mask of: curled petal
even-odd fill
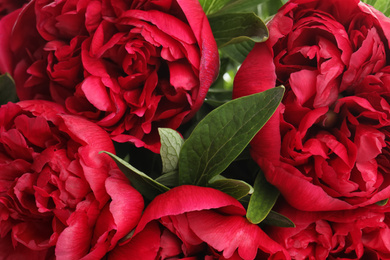
[[[149,204],[142,217],[136,229],[135,234],[141,231],[147,224],[153,220],[156,220],[169,215],[177,215],[192,211],[208,209],[216,209],[228,213],[236,215],[244,216],[246,212],[242,205],[232,197],[215,189],[188,185],[184,185],[173,188],[169,191],[158,196]],[[191,197],[191,200],[187,199]]]

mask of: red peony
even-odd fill
[[[143,209],[143,200],[141,195],[135,190],[109,157],[98,152],[103,151],[115,152],[111,139],[105,131],[89,121],[75,116],[60,114],[62,109],[54,103],[43,101],[23,101],[16,104],[9,103],[0,108],[0,259],[100,259],[136,226]]]
[[[279,207],[278,211],[289,218],[296,224],[296,228],[272,228],[267,231],[273,239],[281,244],[290,254],[292,259],[334,260],[339,259],[370,259],[374,260],[385,259],[390,259],[390,244],[388,243],[390,234],[390,210],[389,206],[380,207],[375,205],[360,209],[331,212],[302,212],[285,204]]]
[[[18,96],[21,100],[40,99],[50,100],[65,106],[68,112],[85,118],[96,123],[110,133],[113,140],[120,142],[132,142],[138,147],[143,146],[157,153],[160,147],[157,127],[167,127],[175,129],[184,121],[189,119],[200,107],[212,82],[217,76],[219,63],[218,50],[207,19],[197,0],[166,0],[160,1],[144,0],[130,1],[118,0],[104,1],[84,0],[80,1],[68,0],[53,1],[47,0],[34,0],[22,9],[14,12],[3,19],[0,24],[0,73],[8,72],[15,78]]]
[[[147,207],[136,229],[133,237],[127,242],[113,250],[109,255],[109,260],[124,259],[137,259],[140,255],[144,260],[163,259],[243,259],[247,260],[258,259],[290,259],[285,250],[271,239],[256,225],[250,223],[245,217],[246,211],[238,201],[222,192],[214,189],[196,186],[184,185],[172,189],[165,193],[156,197]]]
[[[257,44],[248,56],[237,74],[234,84],[234,96],[237,97],[260,92],[278,85],[283,84],[286,88],[285,96],[277,112],[253,140],[251,146],[253,157],[262,168],[269,182],[278,188],[291,205],[301,210],[312,211],[350,209],[375,203],[390,196],[390,114],[389,59],[390,19],[371,7],[356,0],[341,1],[299,0],[292,0],[282,7],[268,25],[271,38],[265,43]]]

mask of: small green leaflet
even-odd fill
[[[260,171],[257,176],[255,182],[254,187],[254,191],[249,201],[247,212],[246,216],[249,221],[254,224],[258,224],[264,220],[267,216],[276,202],[279,195],[279,192],[277,188],[267,182],[262,172]]]
[[[177,170],[180,150],[184,142],[183,138],[182,138],[178,132],[172,129],[168,128],[158,128],[161,144],[160,153],[162,161],[163,169],[163,173],[168,173]]]
[[[244,41],[239,43],[227,45],[223,47],[220,48],[220,51],[227,56],[238,63],[241,64],[245,59],[249,53],[253,48],[255,44],[255,42],[251,41]]]
[[[0,105],[7,104],[5,103],[12,102],[17,102],[18,98],[17,97],[15,85],[15,83],[11,76],[7,73],[6,74],[0,75]]]
[[[125,175],[130,181],[132,186],[136,189],[145,197],[150,200],[153,200],[156,196],[165,192],[169,190],[169,188],[161,184],[154,180],[144,173],[135,168],[125,161],[113,154],[105,151],[100,152],[102,153],[106,153],[112,158],[113,158],[119,168]]]
[[[280,103],[284,92],[284,87],[276,87],[266,91],[243,97],[230,101],[220,106],[209,113],[195,128],[189,137],[184,143],[181,150],[179,160],[179,184],[191,184],[195,185],[206,186],[209,180],[220,173],[227,168],[230,164],[243,150],[249,143],[254,136],[270,118]]]
[[[212,179],[209,183],[208,186],[221,191],[237,199],[238,200],[244,197],[249,194],[252,194],[254,190],[252,186],[242,180],[230,179],[225,178],[220,175],[218,175]]]
[[[380,206],[384,206],[388,203],[389,199],[388,198],[383,200],[382,200],[375,203],[376,204]]]
[[[295,224],[290,219],[285,216],[281,214],[271,210],[267,216],[263,221],[262,224],[270,225],[273,226],[284,227],[286,228],[291,227],[295,227]]]
[[[268,30],[266,26],[262,20],[254,13],[229,13],[216,16],[209,17],[209,22],[214,36],[216,41],[219,48],[230,44],[234,44],[246,41],[261,42],[267,40],[269,35]]]
[[[179,186],[178,173],[178,171],[176,170],[164,174],[156,178],[155,181],[169,187],[174,187]]]

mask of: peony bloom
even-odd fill
[[[136,229],[133,237],[127,242],[111,251],[109,255],[109,260],[124,259],[137,259],[140,255],[144,260],[161,259],[243,259],[247,260],[258,259],[289,259],[288,254],[276,243],[271,239],[256,225],[250,223],[245,217],[246,211],[238,201],[222,192],[211,188],[187,185],[183,185],[172,189],[165,193],[156,197],[147,207]]]
[[[260,92],[278,85],[283,84],[286,88],[285,96],[279,109],[267,124],[251,142],[252,156],[262,168],[269,182],[278,188],[291,205],[301,210],[312,211],[350,209],[375,203],[390,196],[390,142],[390,116],[389,59],[390,19],[371,7],[356,0],[340,1],[292,0],[282,7],[269,24],[270,38],[266,43],[257,44],[241,67],[234,82],[234,96],[237,97]]]
[[[390,210],[389,206],[380,207],[376,205],[357,209],[332,212],[305,212],[297,210],[286,204],[279,206],[278,212],[288,217],[296,224],[296,228],[272,228],[267,230],[271,237],[281,244],[289,253],[292,259],[334,260],[339,259],[390,259],[390,244],[387,242],[390,235]]]
[[[110,133],[113,140],[120,142],[132,142],[138,147],[145,147],[158,153],[160,146],[157,127],[166,127],[175,129],[184,121],[189,119],[200,107],[212,82],[216,78],[219,67],[218,50],[207,19],[197,0],[173,0],[156,1],[148,0],[126,1],[122,0],[104,1],[84,0],[80,1],[66,0],[55,1],[41,0],[33,0],[28,5],[4,18],[0,24],[0,73],[8,72],[15,78],[18,96],[22,100],[41,99],[50,100],[65,106],[68,112],[85,118],[96,123]]]
[[[143,209],[143,198],[129,183],[110,158],[104,154],[98,154],[102,150],[115,152],[111,139],[105,131],[89,121],[75,116],[61,114],[62,108],[53,103],[44,101],[23,101],[16,104],[9,103],[0,107],[0,259],[100,259],[136,226]]]

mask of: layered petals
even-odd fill
[[[82,118],[65,114],[62,106],[48,101],[38,101],[33,100],[7,104],[0,107],[0,190],[0,247],[8,250],[1,250],[0,259],[15,259],[28,255],[35,259],[100,259],[136,226],[143,209],[143,198],[130,184],[109,156],[99,152],[104,151],[115,153],[113,143],[107,132],[95,124]]]
[[[157,128],[164,127],[175,129],[194,115],[202,104],[210,86],[217,76],[219,68],[219,59],[217,47],[206,16],[198,1],[135,1],[129,4],[122,1],[73,1],[69,0],[57,1],[33,0],[20,10],[5,17],[0,22],[0,37],[5,40],[0,43],[0,54],[4,54],[0,62],[0,73],[8,72],[15,78],[18,96],[21,100],[34,99],[45,99],[64,105],[69,113],[83,117],[97,124],[109,132],[112,139],[118,142],[132,142],[138,147],[145,147],[158,154],[160,146]]]
[[[390,255],[390,248],[387,242],[386,235],[389,231],[389,206],[373,206],[352,210],[342,211],[306,212],[297,210],[282,202],[278,207],[278,211],[288,217],[296,224],[296,228],[271,228],[267,231],[273,239],[280,243],[289,253],[293,259],[387,259]]]
[[[181,257],[181,259],[193,259],[193,257],[203,257],[207,259],[254,259],[261,256],[271,259],[289,259],[288,255],[276,242],[271,239],[256,225],[250,223],[245,217],[246,211],[237,200],[217,190],[209,188],[187,185],[176,187],[165,193],[156,197],[146,209],[132,238],[116,248],[109,255],[109,259],[120,259],[126,256],[136,257],[141,255],[146,259],[169,259],[173,257]]]
[[[284,5],[268,24],[270,35],[268,42],[256,44],[240,68],[235,79],[233,93],[235,97],[253,94],[283,84],[286,89],[282,103],[275,113],[250,143],[252,156],[265,173],[267,179],[279,189],[289,203],[300,210],[314,211],[350,209],[368,205],[389,197],[388,160],[382,160],[389,152],[389,111],[390,94],[388,86],[388,62],[389,44],[388,31],[390,19],[369,6],[356,0],[331,2],[293,0]]]

